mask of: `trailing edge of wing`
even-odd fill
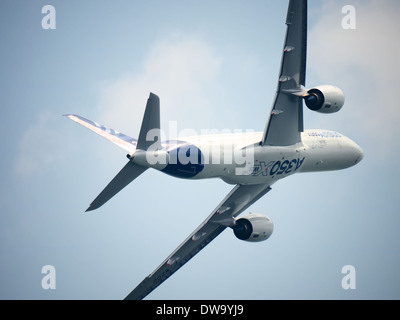
[[[132,154],[136,149],[137,140],[112,129],[110,129],[98,123],[77,115],[72,114],[68,114],[63,116],[65,116],[74,121],[94,132],[110,141]]]
[[[223,231],[225,230],[227,226],[231,226],[235,218],[261,197],[271,190],[270,185],[236,185],[205,221],[174,251],[165,259],[163,263],[139,284],[125,299],[130,300],[138,300],[142,299],[150,293],[198,253]]]
[[[285,146],[296,144],[301,141],[301,133],[303,130],[303,104],[302,97],[291,93],[301,91],[303,86],[305,86],[306,70],[307,34],[307,0],[290,0],[286,19],[287,29],[284,47],[282,51],[282,58],[277,89],[269,119],[266,125],[261,143],[262,145]]]

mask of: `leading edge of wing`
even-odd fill
[[[125,299],[128,300],[141,300],[166,280],[206,246],[223,231],[229,226],[232,226],[235,218],[261,197],[271,190],[270,185],[236,185],[231,191],[215,209],[186,240],[165,259],[162,264],[140,283]]]

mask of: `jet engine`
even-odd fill
[[[268,239],[271,235],[273,231],[273,224],[272,220],[268,217],[260,214],[250,214],[235,220],[234,226],[232,228],[236,237],[241,240],[252,242],[260,242]]]
[[[343,107],[345,100],[344,94],[341,89],[330,85],[322,85],[311,89],[303,96],[305,103],[310,110],[316,111],[322,113],[328,114],[337,112]]]

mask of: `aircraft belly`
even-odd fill
[[[254,149],[254,155],[250,162],[249,160],[242,164],[205,164],[203,171],[195,178],[203,178],[218,177],[228,183],[249,185],[252,184],[272,184],[276,181],[300,171],[306,160],[306,157],[301,144],[297,144],[289,147],[263,147]]]

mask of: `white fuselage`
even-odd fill
[[[295,173],[337,170],[348,168],[358,163],[363,157],[363,151],[355,142],[335,131],[319,130],[306,130],[301,135],[301,142],[290,146],[261,146],[259,142],[262,136],[260,132],[194,136],[163,143],[163,150],[158,151],[157,163],[154,163],[154,158],[149,162],[148,156],[152,153],[146,152],[146,157],[136,157],[132,160],[141,165],[149,166],[179,178],[196,179],[220,178],[229,184],[267,184],[271,185],[278,180]]]

